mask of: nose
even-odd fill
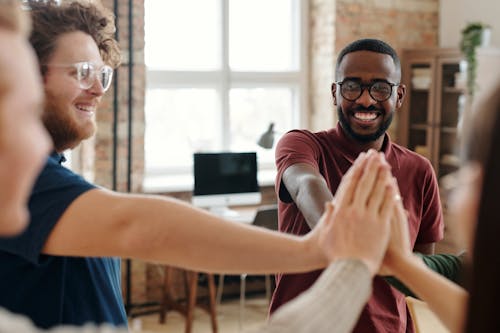
[[[88,90],[88,92],[95,96],[99,97],[103,95],[104,95],[105,91],[103,86],[102,85],[96,74],[94,81],[92,85]]]
[[[369,93],[369,89],[364,87],[360,96],[356,99],[356,103],[361,105],[365,107],[366,108],[377,103],[377,101],[373,99]]]

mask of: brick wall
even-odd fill
[[[310,0],[310,33],[309,42],[310,48],[309,52],[310,68],[310,96],[309,96],[311,111],[309,115],[309,121],[312,130],[320,130],[328,128],[334,123],[334,114],[330,89],[330,86],[333,80],[335,67],[335,40],[336,0]]]
[[[132,156],[130,191],[140,193],[144,171],[144,112],[145,90],[144,39],[144,0],[134,0],[132,9],[133,13],[133,50],[132,111]],[[122,65],[117,69],[115,78],[118,83],[117,93],[118,113],[117,117],[116,182],[116,189],[121,192],[127,192],[128,146],[128,127],[129,119],[128,112],[129,90],[129,10],[128,1],[119,0],[118,5],[117,27],[119,34],[118,40],[122,51]],[[83,170],[89,175],[93,175],[96,183],[109,189],[113,189],[113,106],[115,94],[112,87],[105,96],[97,116],[98,129],[94,140],[88,143],[93,145],[95,157],[91,170]],[[131,265],[132,284],[131,297],[133,304],[147,302],[147,264],[138,260],[132,260]],[[112,10],[114,0],[102,0],[103,5]],[[122,276],[125,276],[126,268],[125,260],[122,264]],[[125,291],[125,281],[123,277],[123,287]]]

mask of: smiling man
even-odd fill
[[[42,118],[55,147],[35,182],[28,204],[31,220],[25,231],[14,238],[0,238],[0,305],[8,311],[28,316],[39,327],[48,328],[62,324],[108,323],[114,326],[127,326],[120,285],[120,257],[141,259],[201,271],[235,273],[301,272],[324,267],[331,261],[339,259],[339,247],[333,246],[321,247],[320,241],[328,243],[328,226],[332,226],[333,213],[310,235],[303,237],[293,236],[227,221],[174,199],[163,197],[115,193],[95,186],[62,165],[64,151],[75,147],[83,140],[92,136],[96,130],[95,114],[112,78],[112,68],[118,65],[120,54],[114,35],[113,15],[96,1],[32,1],[22,2],[29,7],[33,25],[30,41],[39,61],[38,69],[25,40],[8,33],[0,35],[0,45],[12,52],[4,52],[0,57],[0,94],[2,111],[0,115],[0,152],[8,145],[7,154],[1,156],[2,199],[16,195],[16,225],[6,233],[14,234],[26,226],[27,216],[23,203],[48,148],[48,139],[38,119],[44,92],[45,96]],[[356,295],[357,312],[369,294],[371,276],[376,273],[388,238],[384,242],[372,244],[379,249],[377,257],[369,267],[355,263],[332,267],[335,272],[349,271],[355,278],[341,274],[348,284],[340,283],[341,289]],[[376,206],[371,199],[365,210],[374,218],[366,220],[387,225],[388,216],[375,216],[381,211],[377,207],[395,197],[396,190],[393,184],[393,191],[386,198],[382,191],[370,190],[379,200]],[[368,174],[386,184],[391,180],[389,169],[383,158],[377,158],[372,154],[369,172],[357,173],[360,178]],[[0,331],[29,332],[23,328],[3,330],[0,326]],[[327,281],[338,284],[337,278],[327,275]],[[347,327],[352,325],[354,320],[342,318]],[[344,258],[360,257],[347,252]],[[306,302],[317,301],[317,297],[310,296]],[[38,72],[41,68],[43,87]],[[363,204],[369,196],[362,195]],[[364,251],[370,258],[372,250]],[[12,217],[1,215],[9,222]],[[336,215],[343,211],[337,206]]]
[[[399,185],[404,205],[408,213],[412,245],[415,251],[425,254],[433,254],[434,243],[443,238],[443,222],[437,182],[431,165],[428,160],[392,142],[386,133],[395,113],[402,105],[407,88],[401,82],[401,70],[399,58],[393,48],[384,42],[376,39],[362,39],[349,44],[340,53],[337,60],[336,79],[331,88],[334,104],[337,108],[339,122],[335,128],[315,133],[305,130],[294,130],[286,134],[280,141],[276,150],[276,163],[278,170],[276,189],[279,199],[279,227],[281,231],[299,235],[307,234],[315,227],[324,209],[324,203],[332,200],[342,177],[360,153],[372,149],[383,152]],[[382,277],[376,277],[374,281],[373,294],[362,314],[354,332],[413,332],[412,323],[406,308],[404,295],[392,287]],[[280,274],[275,277],[277,285],[269,311],[273,312],[283,304],[289,301],[311,286],[322,271],[299,274]]]

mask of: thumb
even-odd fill
[[[324,222],[325,224],[329,224],[332,220],[332,216],[334,211],[334,205],[332,201],[325,203],[325,207],[323,216]]]

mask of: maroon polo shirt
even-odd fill
[[[324,177],[330,190],[335,193],[342,177],[362,151],[358,145],[344,133],[340,125],[330,130],[314,133],[304,130],[294,130],[283,136],[276,149],[276,163],[278,171],[276,185],[279,202],[279,229],[284,232],[299,235],[306,234],[311,230],[281,180],[283,172],[293,164],[304,163],[311,165]],[[404,206],[409,214],[409,225],[411,245],[437,242],[443,238],[443,219],[437,181],[430,162],[423,157],[405,148],[391,142],[389,137],[386,133],[382,149],[395,177],[398,182]],[[373,293],[363,311],[353,332],[414,332],[405,301],[405,296],[379,277],[375,277],[373,283]],[[311,286],[321,273],[321,270],[300,274],[277,274],[276,279],[276,289],[273,295],[270,309],[271,313],[283,304],[289,301]]]

